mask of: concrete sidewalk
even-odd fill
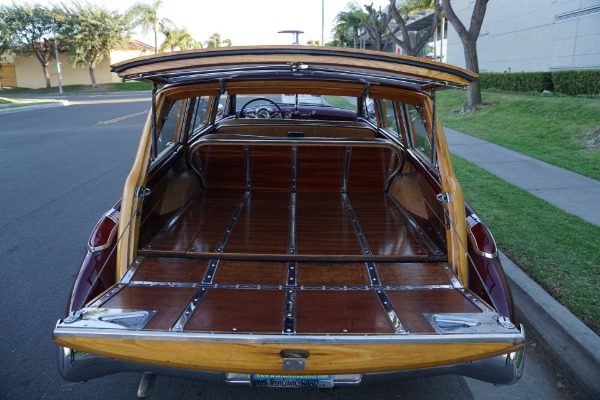
[[[600,399],[600,337],[547,293],[510,260],[501,253],[501,258],[514,298],[518,315],[525,328],[526,334],[535,340],[548,352],[556,367],[564,372],[584,395],[592,399]],[[467,135],[449,128],[444,128],[450,150],[454,154],[481,167],[506,181],[531,193],[566,211],[594,224],[600,225],[600,182],[554,166],[502,147]]]
[[[595,180],[549,164],[497,145],[459,132],[449,128],[444,128],[448,143],[452,153],[477,165],[508,182],[525,190],[538,197],[547,201],[555,206],[596,225],[600,226],[600,181]]]

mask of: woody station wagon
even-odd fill
[[[514,307],[492,235],[467,203],[455,176],[442,127],[436,114],[436,91],[449,88],[464,88],[477,78],[473,73],[453,66],[410,57],[361,50],[296,46],[230,47],[142,57],[113,65],[113,71],[125,80],[153,82],[151,111],[143,128],[135,161],[124,186],[122,198],[102,216],[89,239],[87,252],[73,286],[65,316],[57,322],[53,335],[62,377],[72,381],[83,381],[119,372],[143,372],[141,391],[149,392],[155,375],[222,380],[228,383],[280,387],[327,387],[356,384],[376,379],[458,374],[497,384],[512,384],[520,377],[523,365],[524,331],[516,322]]]

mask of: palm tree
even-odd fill
[[[361,23],[366,19],[367,15],[356,2],[351,2],[346,5],[346,10],[338,13],[335,18],[335,25],[332,31],[333,35],[335,41],[344,46],[348,46],[351,42],[356,49],[357,45],[357,41],[358,33]]]
[[[165,18],[162,19],[158,18],[158,10],[163,4],[163,0],[155,0],[153,4],[149,5],[144,3],[135,3],[128,12],[128,14],[136,26],[141,26],[143,35],[147,33],[151,30],[154,32],[155,54],[158,54],[158,40],[157,35],[159,31],[162,31],[168,27],[172,27],[173,23],[169,20]]]
[[[184,50],[202,48],[202,45],[194,39],[185,27],[181,28],[174,28],[168,27],[161,32],[165,35],[165,39],[162,44],[159,50],[162,52],[166,51],[168,48],[172,52],[177,49]]]
[[[229,39],[221,39],[221,37],[219,33],[215,32],[205,43],[205,46],[208,48],[226,47],[232,45],[232,41]]]

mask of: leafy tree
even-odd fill
[[[334,38],[333,42],[340,47],[348,47],[351,45],[355,48],[357,48],[358,33],[362,22],[367,18],[367,15],[356,2],[349,2],[347,5],[345,10],[338,13],[334,20],[335,25],[332,30],[333,38]]]
[[[366,19],[361,22],[361,27],[365,29],[366,35],[374,50],[383,51],[387,48],[390,40],[389,33],[389,25],[391,18],[390,14],[383,12],[380,8],[377,12],[372,5],[365,5],[368,15]]]
[[[143,35],[153,30],[154,34],[154,40],[155,54],[158,54],[158,32],[163,31],[169,27],[173,27],[173,23],[169,19],[165,18],[162,19],[158,17],[158,10],[163,4],[163,0],[155,0],[153,4],[149,5],[144,3],[136,3],[131,7],[127,13],[128,17],[132,20],[134,26],[141,26]]]
[[[442,0],[442,3],[445,16],[450,22],[459,36],[463,45],[466,68],[471,71],[479,73],[478,59],[476,45],[486,11],[488,0],[476,0],[470,22],[470,25],[468,30],[456,15],[452,7],[450,0]],[[463,108],[463,113],[470,113],[481,107],[482,104],[480,80],[477,80],[470,85],[467,90],[467,97],[466,102]]]
[[[226,47],[232,45],[232,41],[229,39],[221,39],[221,37],[219,33],[215,33],[205,42],[205,46],[208,48]]]
[[[27,56],[34,55],[40,64],[43,72],[46,84],[46,88],[50,88],[51,84],[48,69],[49,62],[54,56],[54,32],[56,25],[52,11],[47,8],[36,3],[32,4],[24,4],[20,5],[14,3],[10,6],[2,6],[0,9],[0,30],[3,34],[0,55],[9,51],[19,55]]]
[[[61,38],[68,47],[70,63],[76,67],[88,67],[92,86],[96,88],[96,81],[94,73],[95,68],[112,50],[126,48],[129,41],[130,28],[127,18],[116,11],[110,11],[100,6],[87,3],[79,3],[75,2],[73,8],[61,7],[56,9],[55,14],[60,23]]]
[[[390,34],[390,39],[397,44],[402,47],[405,53],[411,56],[417,56],[419,52],[423,49],[428,42],[430,38],[434,33],[439,21],[439,17],[442,12],[441,6],[437,1],[429,0],[416,0],[408,1],[399,9],[396,8],[396,0],[390,0],[389,12],[392,19],[396,22],[397,26]],[[433,19],[431,24],[419,41],[413,45],[410,40],[406,23],[409,15],[415,12],[430,8],[434,8]],[[400,38],[396,36],[397,31],[401,33]]]
[[[306,44],[310,46],[321,46],[321,44],[320,40],[311,40],[306,43]]]
[[[0,9],[0,62],[4,60],[6,54],[10,53],[12,46],[10,42],[10,38],[11,36],[8,30],[7,26],[4,22],[2,18],[3,13],[3,9]],[[2,68],[2,64],[0,64],[0,71]]]
[[[202,48],[202,45],[194,39],[185,27],[181,28],[174,28],[168,27],[161,32],[165,35],[165,39],[160,48],[160,52],[165,52],[168,48],[172,52],[177,49],[182,50]]]

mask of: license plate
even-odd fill
[[[253,386],[260,387],[270,387],[293,388],[307,388],[311,387],[318,388],[331,388],[334,384],[332,375],[273,375],[253,374],[251,381]]]

